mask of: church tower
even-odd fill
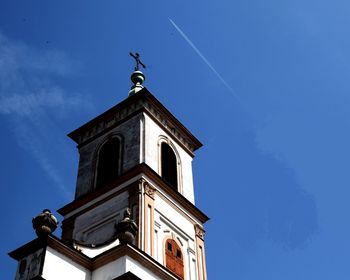
[[[170,279],[207,280],[204,247],[204,232],[203,225],[209,218],[195,206],[192,170],[192,161],[195,151],[203,145],[142,85],[146,76],[138,69],[142,65],[138,54],[132,55],[136,60],[136,66],[131,78],[133,85],[126,99],[67,135],[77,143],[77,148],[80,156],[75,196],[73,201],[57,211],[63,216],[61,240],[52,235],[50,230],[45,231],[45,222],[55,226],[54,216],[47,210],[36,218],[38,238],[9,254],[19,262],[15,280],[34,279],[73,279],[77,280],[128,279]]]

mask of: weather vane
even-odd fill
[[[139,71],[140,65],[144,68],[146,68],[146,66],[141,62],[139,53],[136,52],[134,55],[131,51],[129,54],[135,59],[136,65],[134,69],[136,70],[134,71]]]

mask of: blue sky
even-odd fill
[[[350,3],[339,0],[321,0],[173,1],[134,1],[130,4],[124,1],[13,1],[0,0],[0,119],[2,134],[0,141],[1,222],[0,279],[13,279],[16,263],[5,254],[36,237],[31,226],[31,218],[45,208],[56,210],[72,200],[74,193],[78,156],[75,146],[66,134],[125,98],[130,87],[129,77],[134,65],[128,51],[139,51],[146,66],[146,87],[205,144],[198,152],[193,164],[197,206],[211,217],[206,227],[206,252],[209,279],[294,279],[350,279],[350,238],[349,205],[350,163],[350,85],[349,81],[350,67]]]

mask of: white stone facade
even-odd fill
[[[174,151],[177,158],[178,170],[178,191],[187,199],[194,204],[194,191],[193,186],[192,163],[192,156],[185,151],[175,140],[171,135],[170,135],[160,126],[151,118],[147,115],[143,113],[144,121],[144,136],[143,136],[145,144],[141,148],[141,153],[145,155],[144,162],[157,172],[161,176],[161,166],[160,145],[163,141],[169,144],[169,145]]]
[[[45,258],[44,263],[42,276],[44,279],[51,280],[73,279],[76,280],[92,280],[91,274],[89,270],[78,264],[73,261],[69,258],[63,254],[52,248],[48,247],[45,254]]]

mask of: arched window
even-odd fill
[[[98,155],[97,172],[96,187],[102,187],[114,179],[119,175],[120,169],[120,140],[117,138],[112,138],[106,142],[101,148]]]
[[[182,279],[184,279],[184,268],[183,255],[181,249],[178,245],[175,240],[171,239],[167,239],[165,246],[166,266],[167,268],[176,274],[176,275]]]
[[[161,145],[161,175],[164,180],[175,190],[177,190],[178,181],[177,168],[177,161],[176,156],[174,152],[170,146],[166,143],[164,141]]]

